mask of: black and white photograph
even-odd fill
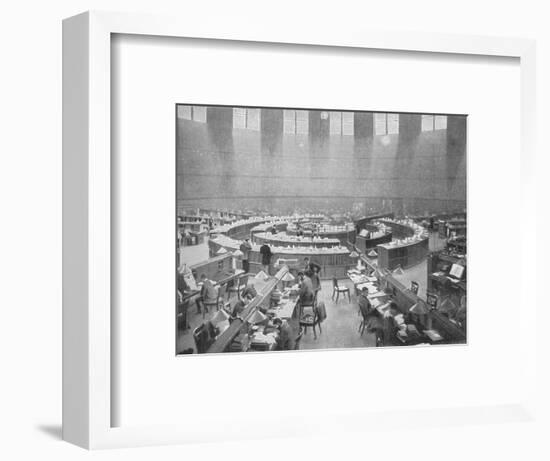
[[[176,355],[197,354],[314,350],[467,344],[467,116],[463,114],[398,113],[389,111],[322,108],[288,108],[176,104],[176,279]]]

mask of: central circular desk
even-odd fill
[[[249,254],[250,273],[256,273],[262,270],[260,247],[265,243],[269,244],[273,255],[271,261],[272,266],[276,268],[282,265],[287,265],[290,269],[301,270],[304,264],[303,260],[307,257],[321,267],[320,277],[323,279],[342,278],[346,277],[347,270],[357,263],[357,258],[352,256],[351,251],[343,245],[339,238],[324,237],[316,239],[303,239],[288,233],[288,229],[294,223],[305,218],[296,216],[279,217],[270,216],[237,221],[217,228],[212,231],[208,244],[211,257],[226,252],[234,252],[239,248],[244,239],[250,237],[252,248]],[[269,232],[272,228],[283,229],[286,224],[287,232],[281,232],[274,234]],[[349,227],[336,229],[341,234],[350,231]]]
[[[394,239],[390,242],[376,245],[376,251],[378,255],[378,268],[393,270],[399,267],[405,269],[418,264],[425,259],[429,251],[429,234],[423,227],[411,220],[394,220],[386,219],[379,222],[390,228]]]

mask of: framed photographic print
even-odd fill
[[[534,45],[530,40],[371,31],[322,30],[312,26],[301,30],[232,22],[221,28],[192,19],[92,12],[69,18],[63,23],[63,283],[63,434],[65,440],[87,448],[97,448],[282,436],[389,427],[397,420],[407,428],[431,424],[435,414],[454,424],[534,419],[535,339],[528,320],[536,314],[535,294],[530,288],[536,253],[526,250],[535,238],[533,226],[521,226],[514,238],[517,258],[512,283],[522,295],[518,300],[497,287],[509,262],[509,236],[495,229],[507,210],[514,209],[520,222],[536,212],[536,197],[527,180],[534,175]],[[357,392],[366,387],[395,398],[357,399]]]

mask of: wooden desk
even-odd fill
[[[259,291],[256,297],[249,303],[241,314],[239,318],[235,319],[227,329],[216,340],[210,347],[206,353],[215,353],[226,352],[234,338],[238,336],[246,322],[254,313],[271,295],[271,293],[284,276],[288,271],[288,267],[283,266],[273,278],[272,276]]]
[[[320,278],[323,279],[341,278],[345,276],[346,271],[356,263],[356,259],[350,257],[350,251],[347,247],[335,248],[319,248],[315,249],[307,248],[290,248],[274,247],[272,250],[271,264],[273,265],[278,259],[298,259],[299,265],[303,265],[304,258],[308,257],[317,264],[321,266]],[[222,247],[229,251],[233,251],[239,248],[241,242],[224,236],[221,236],[216,239],[209,239],[210,254],[216,254],[218,250]],[[253,243],[253,248],[249,255],[250,273],[256,273],[263,269],[262,264],[262,256],[259,251],[260,246]]]
[[[379,245],[376,247],[378,254],[378,267],[382,269],[387,269],[392,270],[400,266],[404,269],[420,263],[426,256],[429,250],[429,243],[428,238],[423,238],[421,239],[410,243],[393,246],[387,244],[385,245]]]
[[[181,305],[185,305],[186,315],[193,302],[196,304],[198,298],[199,298],[201,290],[199,289],[197,290],[185,290],[182,294],[182,300]],[[223,273],[218,274],[221,278],[217,280],[212,280],[215,282],[214,286],[219,287],[226,284],[233,283],[238,278],[244,274],[241,273]],[[179,306],[178,307],[178,317],[180,313],[181,314]],[[185,323],[187,326],[187,315],[186,317]]]
[[[245,274],[242,271],[238,273],[228,273],[220,274],[220,278],[217,280],[215,280],[216,284],[214,285],[219,286],[227,284],[231,284],[232,285],[235,281],[236,280]]]
[[[389,220],[381,220],[380,222],[391,228],[394,239],[406,239],[411,241],[404,240],[400,243],[395,242],[391,243],[377,245],[376,249],[378,254],[378,268],[392,270],[400,266],[403,268],[408,268],[421,262],[426,256],[429,250],[429,236],[427,232],[415,223],[408,221],[401,222]]]
[[[436,293],[442,296],[449,294],[449,290],[461,290],[465,295],[467,284],[467,267],[465,267],[464,273],[461,281],[457,283],[449,281],[445,275],[448,273],[447,269],[444,275],[438,275],[444,266],[452,266],[452,264],[464,264],[466,260],[465,259],[450,255],[440,251],[441,252],[435,252],[430,254],[427,261],[428,277],[427,283],[428,291]]]
[[[369,238],[359,235],[357,235],[355,244],[360,253],[367,253],[367,251],[378,246],[378,245],[391,242],[393,237],[391,231],[390,233],[374,238]]]
[[[394,214],[395,213],[392,212],[388,213],[377,213],[366,216],[365,216],[354,221],[355,226],[360,230],[363,228],[371,221],[377,220],[385,218],[393,219],[394,218]]]
[[[442,335],[443,339],[440,343],[453,344],[462,344],[466,342],[466,333],[457,325],[436,310],[431,310],[425,319],[424,329],[435,329]],[[387,289],[392,295],[393,300],[402,314],[406,314],[413,305],[418,302],[425,302],[425,300],[414,294],[398,281],[391,275],[387,275],[386,279],[388,287]]]
[[[457,325],[448,318],[436,310],[431,312],[432,328],[435,329],[443,336],[444,340],[440,342],[450,344],[462,344],[466,343],[466,333]]]
[[[433,273],[428,275],[429,283],[429,291],[439,294],[443,291],[445,292],[449,290],[461,290],[466,293],[466,282],[464,281],[455,282],[448,279],[445,275],[441,275]]]
[[[402,222],[392,221],[394,220],[381,219],[380,222],[386,226],[391,228],[392,233],[394,238],[401,239],[413,236],[415,233],[415,229],[410,225]]]
[[[457,239],[453,240],[449,239],[447,242],[446,247],[449,250],[455,250],[457,253],[466,255],[467,251],[467,242],[464,240],[459,240]]]
[[[451,219],[440,221],[438,230],[440,238],[447,238],[453,230],[458,235],[466,235],[467,223],[466,219],[456,218],[455,219]]]
[[[232,270],[232,255],[229,253],[220,255],[216,255],[209,259],[189,266],[189,267],[196,278],[196,282],[200,282],[200,276],[204,273],[209,280],[217,281]]]
[[[297,299],[289,299],[280,305],[276,307],[271,308],[268,312],[273,312],[276,318],[285,319],[290,319],[294,317],[297,303]]]
[[[334,247],[338,247],[341,243],[339,239],[329,238],[312,238],[292,236],[285,233],[272,234],[268,233],[255,233],[252,237],[252,242],[258,245],[262,245],[266,243],[273,246],[302,247],[329,248]]]

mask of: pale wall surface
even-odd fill
[[[232,129],[232,112],[224,108],[208,108],[207,123],[182,119],[177,121],[178,189],[178,207],[189,206],[228,209],[267,209],[282,214],[301,209],[313,211],[336,210],[349,210],[354,203],[363,204],[362,214],[380,210],[414,214],[462,211],[466,206],[466,116],[449,116],[447,130],[421,131],[421,116],[417,114],[400,114],[399,133],[385,136],[373,135],[371,114],[357,114],[371,119],[370,129],[366,130],[356,124],[355,136],[328,135],[328,124],[324,131],[312,127],[314,119],[319,119],[319,111],[310,111],[310,135],[282,133],[283,110],[262,109],[262,130]]]

